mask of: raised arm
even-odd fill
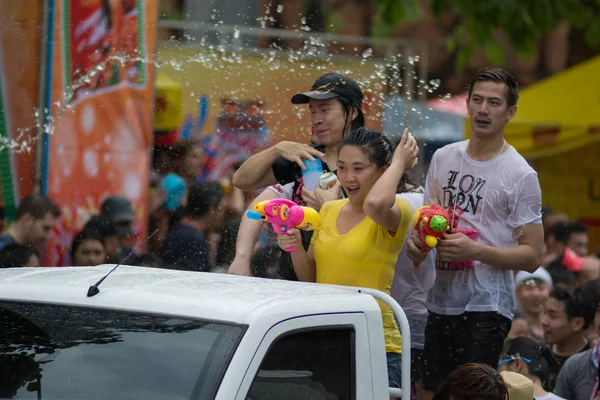
[[[273,170],[273,166],[279,157],[291,162],[297,163],[302,168],[306,167],[302,161],[304,159],[314,160],[314,157],[324,157],[324,154],[306,144],[283,141],[263,151],[252,156],[242,164],[242,165],[233,175],[233,185],[243,190],[254,190],[277,183],[277,179]],[[290,183],[288,182],[279,182],[282,183]]]
[[[405,171],[412,169],[417,164],[418,147],[416,141],[406,128],[401,139],[394,153],[391,164],[377,181],[371,189],[364,202],[363,208],[366,215],[379,225],[387,230],[391,233],[395,233],[398,228],[401,217],[400,209],[396,202],[396,190],[401,178]]]

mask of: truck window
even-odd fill
[[[119,398],[151,400],[158,399],[212,399],[232,356],[246,328],[242,326],[224,324],[208,321],[96,309],[53,305],[9,302],[0,301],[0,398],[23,399],[114,399]]]
[[[267,353],[251,386],[247,400],[272,400],[277,399],[296,400],[355,400],[354,330],[352,327],[334,328],[296,331],[285,335],[277,339]]]

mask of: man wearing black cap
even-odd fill
[[[276,184],[283,185],[293,183],[291,200],[302,206],[309,204],[318,209],[326,201],[337,199],[340,188],[339,184],[327,191],[317,188],[316,193],[305,189],[302,178],[303,159],[322,158],[324,171],[336,169],[338,147],[344,135],[352,130],[364,125],[364,117],[361,109],[363,97],[360,87],[352,78],[336,73],[327,73],[316,80],[310,91],[292,96],[292,104],[309,104],[312,127],[320,144],[312,145],[283,141],[270,148],[251,157],[237,170],[233,177],[233,185],[244,190],[252,190]],[[251,253],[260,233],[261,224],[249,220],[244,215],[239,229],[236,258],[229,269],[229,273],[249,275],[250,259],[240,259]],[[282,255],[279,274],[287,279],[297,280],[287,253]],[[282,191],[273,186],[273,190],[264,190],[250,207],[257,202],[281,196]],[[303,232],[305,247],[309,245],[311,234]]]
[[[120,261],[122,254],[122,246],[119,239],[118,232],[118,225],[104,216],[98,216],[92,216],[85,226],[83,230],[94,229],[102,236],[106,255],[106,263],[117,263]]]
[[[117,227],[117,235],[121,244],[122,249],[118,261],[121,261],[130,254],[134,249],[124,243],[125,239],[133,234],[132,225],[135,218],[133,208],[131,202],[123,196],[119,195],[113,195],[106,198],[101,205],[100,210],[100,216],[105,218]]]

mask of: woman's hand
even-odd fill
[[[393,155],[392,163],[397,163],[404,166],[404,171],[406,172],[412,169],[416,166],[418,161],[417,157],[419,152],[419,149],[416,141],[410,132],[406,128],[399,143]]]
[[[316,156],[317,157],[322,159],[325,155],[323,153],[308,145],[289,141],[283,141],[276,144],[275,147],[279,155],[283,158],[289,161],[297,163],[302,169],[306,168],[302,160],[307,159],[314,161]]]
[[[292,228],[285,234],[277,235],[278,246],[279,245],[281,249],[285,250],[296,246],[296,250],[302,246],[302,242],[300,230],[296,228]]]

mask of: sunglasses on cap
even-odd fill
[[[517,354],[512,355],[508,355],[504,354],[500,357],[500,362],[499,360],[498,366],[520,359],[527,363],[527,364],[531,363],[531,360],[522,356],[517,353]]]

